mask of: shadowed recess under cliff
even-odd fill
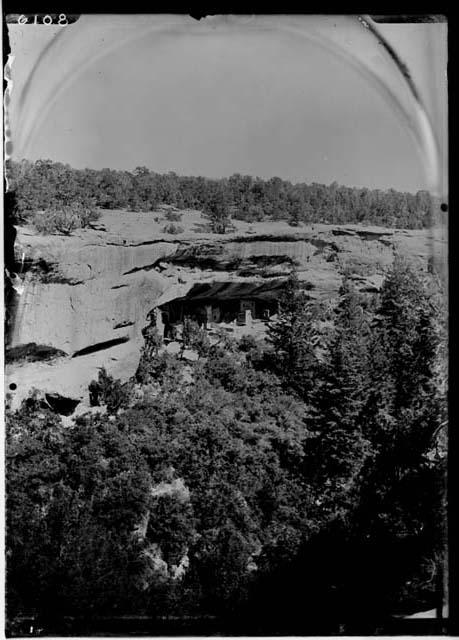
[[[93,345],[87,347],[75,352],[72,356],[72,358],[78,357],[91,354],[100,351],[108,349],[112,347],[129,341],[128,335],[123,337],[114,339],[103,342]]]

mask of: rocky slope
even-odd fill
[[[169,235],[161,232],[164,222],[151,214],[123,212],[106,212],[94,229],[79,230],[70,236],[39,236],[29,227],[18,228],[15,250],[18,277],[14,277],[14,323],[9,336],[7,358],[7,385],[17,385],[10,400],[13,406],[33,388],[81,400],[86,405],[88,384],[102,365],[115,376],[125,379],[134,374],[143,340],[141,332],[147,321],[147,315],[156,305],[183,295],[197,282],[278,282],[295,266],[309,296],[328,297],[335,295],[340,285],[342,268],[348,267],[360,290],[378,291],[385,271],[398,253],[409,256],[425,269],[432,256],[445,256],[445,242],[426,230],[410,231],[356,226],[313,225],[293,228],[282,222],[251,224],[239,222],[232,232],[224,236],[208,233],[198,212],[186,212],[181,223],[183,234]],[[46,347],[52,356],[45,361],[21,362],[23,347],[31,343]]]

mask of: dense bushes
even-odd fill
[[[183,177],[171,172],[167,174],[157,174],[144,167],[138,167],[132,172],[109,170],[77,170],[65,165],[47,160],[39,160],[34,163],[25,160],[8,164],[8,179],[16,197],[17,220],[26,220],[33,212],[56,207],[61,208],[75,202],[85,203],[92,198],[96,206],[103,208],[151,212],[163,204],[180,208],[201,209],[207,214],[214,232],[222,232],[227,228],[230,217],[251,222],[258,222],[265,219],[288,220],[294,227],[302,223],[322,222],[335,223],[362,223],[405,228],[423,228],[439,221],[441,214],[438,202],[425,191],[419,191],[415,194],[398,192],[392,189],[384,191],[342,186],[335,183],[330,185],[301,183],[296,185],[276,177],[266,180],[238,174],[217,180],[200,177]],[[179,222],[178,214],[170,210],[166,215],[168,222]]]
[[[128,406],[131,398],[132,386],[129,382],[123,384],[118,380],[114,380],[112,376],[108,375],[103,367],[99,372],[97,381],[93,380],[89,385],[89,396],[91,406],[96,406],[105,405],[109,414],[114,414],[119,410]]]
[[[122,606],[132,589],[129,567],[139,553],[138,544],[131,533],[142,507],[148,479],[143,466],[135,458],[135,448],[110,421],[77,424],[70,430],[63,429],[59,419],[48,410],[30,402],[9,419],[8,442],[7,504],[8,516],[7,531],[10,560],[8,570],[8,604],[10,616],[20,611],[38,615],[41,624],[64,615],[91,615]]]
[[[434,607],[436,580],[444,548],[444,458],[435,451],[435,436],[445,412],[437,356],[442,340],[441,314],[427,284],[405,262],[397,260],[376,304],[372,305],[345,280],[334,308],[309,301],[301,295],[294,275],[283,297],[278,320],[272,324],[267,345],[249,339],[205,346],[196,363],[162,352],[155,330],[145,332],[146,343],[137,374],[137,400],[131,385],[129,402],[112,404],[110,415],[80,416],[70,428],[63,428],[58,418],[32,400],[7,418],[8,509],[7,514],[8,602],[10,618],[30,609],[40,614],[57,610],[74,615],[130,613],[153,615],[215,615],[254,624],[260,631],[333,632],[361,629],[354,621],[364,619],[372,633],[390,613]],[[103,403],[120,396],[120,385],[103,373],[91,389]],[[186,337],[189,347],[199,338],[192,324]],[[293,619],[303,626],[292,629]]]
[[[180,222],[182,218],[182,214],[178,212],[172,210],[168,210],[165,215],[165,217],[168,221],[173,222]]]
[[[206,331],[202,328],[194,321],[190,319],[184,319],[182,336],[183,348],[189,348],[195,350],[199,356],[206,356],[210,348],[210,343]]]
[[[184,231],[183,227],[179,225],[177,225],[173,223],[168,223],[170,224],[165,225],[162,230],[163,233],[170,234],[174,235],[183,233]]]
[[[40,212],[35,213],[30,221],[39,233],[46,234],[60,233],[68,235],[74,230],[87,227],[91,223],[99,219],[101,213],[90,207],[87,207],[80,203],[76,202],[69,205],[64,205]]]

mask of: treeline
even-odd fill
[[[17,220],[25,220],[34,212],[62,206],[69,206],[76,202],[82,205],[111,209],[126,209],[134,211],[154,211],[159,204],[173,205],[181,209],[204,209],[217,188],[220,193],[229,217],[254,222],[266,219],[288,220],[295,225],[302,222],[359,223],[414,229],[432,225],[439,214],[438,205],[427,191],[419,191],[415,194],[393,190],[378,190],[341,186],[335,182],[331,185],[299,183],[295,184],[277,177],[266,180],[238,174],[217,180],[202,177],[180,176],[172,172],[165,174],[156,173],[145,167],[137,167],[133,172],[108,169],[96,170],[90,169],[78,170],[66,165],[48,160],[39,160],[33,163],[24,160],[9,163],[8,175],[10,189],[15,192]]]
[[[402,260],[397,260],[377,299],[357,293],[346,279],[335,307],[307,299],[293,274],[282,297],[278,320],[270,325],[268,343],[248,337],[238,342],[222,334],[218,343],[210,344],[205,330],[189,325],[183,340],[200,355],[194,362],[161,351],[161,337],[153,324],[145,330],[145,345],[136,377],[123,385],[103,372],[90,384],[91,402],[106,412],[82,415],[68,427],[35,395],[24,402],[20,410],[7,414],[7,595],[10,632],[21,615],[32,615],[45,633],[62,631],[61,616],[76,616],[89,622],[100,615],[195,616],[217,616],[219,632],[293,635],[380,632],[392,615],[430,609],[441,602],[441,578],[444,559],[445,475],[445,366],[444,311],[431,275],[425,281]]]

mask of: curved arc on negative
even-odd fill
[[[403,79],[410,96],[414,101],[415,123],[401,100],[380,76],[341,44],[336,43],[332,38],[321,33],[310,32],[306,34],[300,28],[289,25],[281,25],[263,24],[258,21],[252,22],[226,21],[222,26],[227,29],[241,26],[246,30],[257,30],[261,27],[298,36],[302,39],[308,39],[340,60],[345,59],[351,66],[368,80],[371,85],[376,87],[385,99],[390,98],[390,102],[395,105],[414,138],[420,154],[427,180],[431,189],[436,191],[439,187],[439,156],[438,145],[431,122],[407,67],[384,37],[379,32],[370,17],[362,15],[348,18],[359,21],[362,28],[366,28],[383,46],[386,54]],[[136,30],[123,39],[108,46],[96,56],[90,54],[80,65],[77,71],[60,83],[55,90],[49,89],[52,94],[46,102],[37,119],[32,122],[28,131],[26,126],[23,138],[24,156],[27,156],[36,133],[58,99],[67,88],[73,84],[90,65],[136,40],[157,32],[166,32],[168,27],[182,28],[182,24],[172,21],[168,24],[150,25],[140,32]],[[33,73],[37,74],[50,57],[52,49],[63,40],[58,33],[42,54],[29,75],[27,91],[30,91]],[[67,29],[64,33],[73,33]],[[78,35],[74,35],[74,41]]]

